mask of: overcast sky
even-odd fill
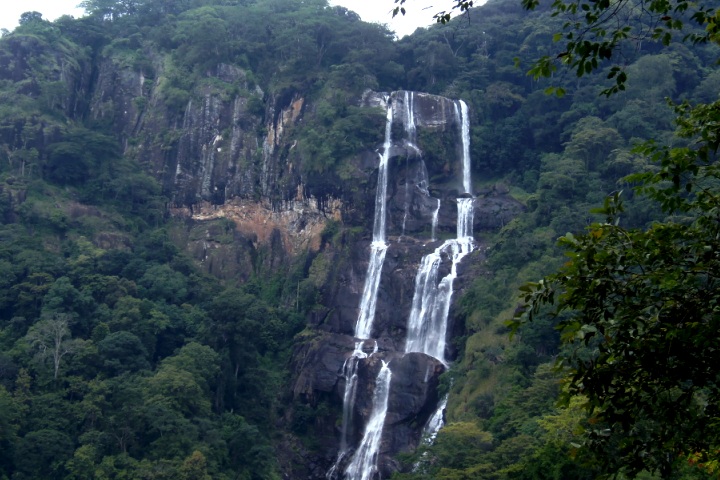
[[[332,5],[342,5],[356,12],[366,21],[384,23],[397,33],[399,37],[412,33],[417,27],[432,24],[434,14],[441,10],[449,8],[452,4],[451,0],[406,0],[406,6],[407,14],[403,17],[399,15],[393,19],[390,13],[395,5],[392,0],[331,0]],[[43,14],[44,19],[53,20],[65,14],[78,17],[83,15],[84,11],[76,6],[83,0],[0,0],[0,28],[11,30],[15,28],[21,13],[29,11],[37,11]]]

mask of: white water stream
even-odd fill
[[[357,367],[360,360],[368,356],[363,350],[363,340],[371,337],[372,329],[376,308],[378,290],[384,261],[388,246],[386,242],[386,204],[388,163],[392,141],[392,124],[394,112],[392,98],[388,98],[388,102],[384,143],[382,152],[379,156],[378,181],[376,192],[373,228],[373,239],[371,245],[371,254],[359,308],[359,314],[354,333],[355,338],[362,340],[355,343],[355,349],[343,366],[343,373],[345,380],[345,386],[343,400],[343,412],[340,449],[336,461],[326,475],[328,479],[336,478],[338,468],[349,450],[348,439],[348,431],[352,421],[357,385]],[[355,479],[355,476],[345,476],[349,479]],[[375,347],[374,354],[377,350],[377,342],[375,342]]]
[[[327,479],[331,480],[336,478],[338,467],[348,452],[348,431],[352,425],[358,378],[357,373],[357,369],[360,359],[367,358],[367,354],[363,350],[364,341],[355,342],[355,348],[351,356],[347,358],[343,366],[343,373],[345,381],[345,385],[343,401],[343,412],[341,432],[341,441],[338,456],[335,462],[326,475]],[[378,347],[375,341],[373,353],[377,352]]]
[[[408,324],[405,352],[423,352],[445,363],[444,349],[446,345],[447,321],[453,293],[453,282],[457,275],[457,266],[464,256],[473,251],[474,247],[473,232],[473,217],[474,211],[472,198],[457,198],[457,233],[455,239],[448,240],[422,259],[416,275],[414,294]],[[469,131],[467,105],[461,99],[459,108],[455,104],[455,112],[461,127],[463,178],[463,187],[466,193],[470,193],[471,187],[469,148]],[[443,262],[451,261],[450,272],[441,279],[438,278]]]
[[[423,431],[423,441],[427,444],[432,444],[437,436],[438,432],[444,425],[444,412],[447,406],[448,398],[447,395],[439,402],[438,407],[427,423]]]
[[[463,165],[463,184],[464,192],[472,194],[471,175],[470,141],[470,130],[468,110],[467,104],[463,100],[459,100],[460,108],[460,113],[456,103],[455,110],[456,116],[461,124],[462,153]]]
[[[433,213],[431,225],[431,242],[433,242],[437,240],[436,235],[439,213],[441,203],[440,199],[436,199],[437,201],[437,206]]]
[[[416,130],[414,110],[414,92],[409,91],[405,91],[404,99],[405,109],[405,129],[407,133],[408,139],[409,142],[414,145],[416,142]]]
[[[409,91],[405,91],[403,100],[405,117],[403,122],[405,127],[407,146],[417,152],[419,152],[416,143],[416,129],[414,111],[414,92]],[[411,184],[406,171],[405,188],[405,201],[403,219],[402,224],[401,235],[398,239],[398,241],[405,236],[405,230],[407,217],[409,213],[410,189]],[[422,189],[422,185],[417,185]]]
[[[426,256],[422,260],[416,276],[414,295],[408,324],[405,353],[420,352],[431,356],[445,363],[445,355],[447,321],[453,293],[453,282],[457,275],[457,266],[464,256],[473,251],[473,242],[472,237],[459,238],[445,241],[442,245]],[[443,262],[449,260],[451,263],[450,273],[438,280],[440,268]],[[472,199],[461,199],[463,203],[472,202]]]
[[[394,111],[391,98],[388,102],[385,136],[378,172],[378,181],[376,193],[373,229],[373,240],[371,246],[371,255],[359,309],[359,316],[355,329],[355,337],[361,339],[370,338],[376,308],[377,294],[382,268],[387,250],[386,237],[386,206],[388,162],[392,140],[392,124]]]
[[[390,384],[392,373],[383,360],[383,365],[379,372],[373,397],[372,412],[367,424],[363,438],[346,470],[346,479],[359,480],[371,480],[377,470],[377,460],[388,403]]]

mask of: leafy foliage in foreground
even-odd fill
[[[718,351],[715,340],[720,323],[720,263],[718,239],[720,235],[718,187],[720,180],[716,156],[719,143],[716,124],[720,116],[717,103],[692,109],[680,108],[680,135],[692,141],[692,148],[658,149],[651,144],[643,149],[658,161],[659,170],[629,176],[640,192],[657,202],[670,217],[645,229],[627,229],[619,225],[623,208],[618,195],[608,200],[601,212],[608,217],[605,222],[592,224],[584,235],[562,237],[561,243],[569,252],[570,260],[561,270],[538,283],[525,285],[530,321],[543,304],[558,302],[554,315],[570,311],[558,324],[566,344],[580,343],[591,350],[566,349],[563,361],[571,372],[567,394],[584,396],[594,425],[588,429],[587,449],[610,471],[624,470],[632,476],[645,469],[669,475],[674,465],[692,455],[695,461],[716,469],[720,396],[717,384]],[[520,316],[515,325],[516,329],[524,317]]]

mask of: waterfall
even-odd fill
[[[356,338],[365,339],[370,338],[376,307],[377,297],[377,293],[381,276],[382,268],[387,250],[387,245],[373,243],[371,246],[371,254],[360,306],[360,311],[354,334]]]
[[[437,240],[436,236],[436,232],[438,221],[439,212],[441,203],[440,199],[436,199],[437,201],[437,206],[434,212],[432,217],[431,228],[431,242],[433,242]]]
[[[357,384],[357,367],[360,359],[368,357],[362,350],[363,342],[356,342],[355,349],[352,355],[346,361],[343,367],[343,371],[346,384],[343,401],[343,408],[342,429],[341,444],[340,448],[341,452],[346,452],[348,444],[347,434],[348,427],[352,419],[354,407]]]
[[[404,97],[405,111],[405,129],[408,135],[408,140],[411,144],[415,145],[416,128],[414,114],[414,93],[410,91],[405,91]]]
[[[389,99],[386,119],[385,138],[379,164],[378,179],[375,201],[375,208],[373,228],[373,239],[371,247],[371,255],[361,300],[359,317],[355,329],[355,337],[362,339],[370,338],[372,326],[375,314],[378,288],[387,247],[386,240],[386,204],[388,159],[389,161],[392,137],[393,106]]]
[[[383,151],[380,155],[380,159],[378,173],[378,179],[375,202],[375,210],[373,228],[373,243],[381,244],[385,245],[386,235],[386,205],[387,183],[387,175],[392,139],[392,126],[394,111],[391,100],[389,100],[386,119],[385,136],[383,147]]]
[[[362,349],[364,342],[360,341],[355,343],[355,348],[351,356],[347,358],[343,366],[343,374],[345,381],[345,386],[343,400],[343,410],[340,447],[337,459],[326,475],[327,480],[331,480],[335,478],[337,474],[337,469],[348,452],[348,430],[351,424],[354,409],[357,385],[357,369],[360,359],[367,358],[367,354]],[[377,350],[377,343],[375,343],[375,350]]]
[[[420,352],[431,356],[445,363],[444,356],[446,341],[447,319],[453,293],[453,282],[457,275],[457,265],[463,257],[472,251],[473,246],[472,237],[467,237],[448,240],[422,259],[415,281],[415,287],[408,325],[405,352]],[[451,263],[450,273],[438,281],[439,270],[444,259],[449,259]],[[465,200],[472,202],[472,199],[460,199]]]
[[[377,459],[388,403],[390,382],[392,374],[387,364],[383,361],[383,365],[378,375],[376,383],[372,406],[372,413],[368,421],[363,438],[346,470],[346,480],[371,480],[377,469]]]
[[[445,395],[438,405],[438,407],[428,421],[423,430],[423,441],[429,445],[433,443],[439,431],[444,425],[444,412],[447,406],[448,400],[448,395]]]
[[[422,258],[415,280],[415,289],[409,318],[405,352],[423,352],[445,363],[444,356],[448,315],[453,293],[453,282],[457,275],[457,265],[475,246],[473,236],[473,198],[457,198],[457,237],[446,241],[432,252]],[[349,444],[349,428],[352,420],[357,387],[357,370],[359,362],[369,356],[363,350],[363,339],[370,339],[382,268],[387,250],[386,235],[386,205],[388,166],[392,141],[392,126],[394,111],[392,100],[388,100],[388,105],[384,144],[380,158],[370,259],[360,304],[360,310],[355,330],[356,343],[355,349],[343,366],[345,389],[343,400],[342,436],[337,460],[327,474],[327,479],[335,479],[345,458],[352,450]],[[384,360],[376,380],[370,415],[361,440],[345,469],[343,479],[348,480],[372,480],[378,472],[378,458],[387,409],[392,373]],[[467,105],[461,100],[455,104],[456,119],[461,126],[463,189],[465,194],[472,194],[470,170],[469,121]],[[405,92],[405,126],[408,146],[413,148],[416,133],[412,92]],[[445,396],[425,427],[427,438],[434,439],[443,424],[443,414],[448,400]],[[416,186],[429,196],[429,179],[426,171]],[[431,237],[435,239],[440,203],[437,198],[437,207],[433,215]],[[440,279],[440,272],[449,270],[448,274]],[[403,231],[407,210],[403,222]]]
[[[472,239],[473,235],[473,225],[474,217],[473,198],[461,198],[457,200],[458,211],[457,232],[457,237],[458,241]]]
[[[453,282],[457,275],[457,266],[464,256],[474,250],[473,229],[473,217],[474,211],[472,198],[457,198],[457,239],[448,240],[422,259],[415,280],[415,287],[408,325],[405,351],[426,353],[444,362],[444,354],[446,339],[447,321],[453,293]],[[471,189],[469,146],[469,131],[467,105],[461,99],[459,108],[455,104],[455,112],[461,127],[463,178],[463,187],[468,194]],[[438,276],[443,260],[451,260],[450,273],[438,281]]]
[[[470,145],[469,117],[467,104],[463,100],[459,100],[460,106],[460,112],[458,112],[457,103],[455,109],[456,116],[461,124],[462,157],[463,165],[463,187],[465,193],[472,193],[471,176],[470,153],[469,149]]]
[[[412,92],[405,91],[405,97],[403,101],[405,116],[403,123],[405,127],[405,131],[407,146],[419,153],[420,151],[417,147],[417,129],[415,126],[415,120],[414,93]],[[408,162],[406,160],[405,170],[406,174],[405,179],[405,212],[403,215],[402,234],[401,236],[405,237],[405,223],[407,219],[410,195],[410,182],[407,174],[408,170],[407,166]],[[423,186],[417,185],[422,189]]]
[[[394,112],[392,101],[389,97],[388,102],[383,150],[379,157],[378,182],[376,190],[374,219],[373,226],[373,239],[371,245],[371,254],[359,308],[359,314],[354,333],[355,338],[363,340],[370,338],[376,307],[378,289],[383,265],[388,246],[386,242],[386,210],[387,176],[388,165],[392,140],[392,124]],[[336,478],[338,468],[348,452],[348,430],[352,421],[357,385],[357,367],[360,360],[367,357],[362,348],[364,341],[356,342],[354,351],[346,361],[343,367],[343,373],[345,380],[345,388],[343,398],[343,412],[340,449],[336,461],[327,473],[325,478],[332,479]],[[376,341],[373,352],[377,352],[378,346]],[[356,462],[357,452],[352,462]],[[381,419],[384,421],[384,412]]]
[[[437,354],[432,344],[438,328],[431,328],[438,318],[434,307],[437,302],[438,291],[437,284],[438,271],[441,258],[441,246],[433,252],[423,257],[415,278],[415,288],[408,325],[408,329],[405,352],[421,352],[429,354],[428,349]],[[429,335],[431,330],[434,335]],[[444,352],[444,340],[442,347]]]
[[[411,192],[410,185],[411,183],[409,175],[410,168],[409,167],[410,162],[409,159],[409,154],[406,158],[405,165],[404,199],[404,209],[401,234],[397,241],[399,241],[405,236],[406,224],[407,217],[409,213],[409,208],[411,196]]]
[[[422,442],[427,445],[433,445],[440,430],[444,425],[444,415],[448,401],[448,397],[447,393],[439,403],[437,408],[433,414],[429,419],[423,429]],[[427,462],[429,452],[425,451],[417,462],[414,463],[412,471],[414,473],[420,472],[424,463]]]

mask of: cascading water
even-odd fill
[[[348,428],[353,414],[357,384],[357,368],[359,359],[368,357],[362,349],[363,342],[356,342],[355,350],[351,356],[347,359],[343,368],[347,387],[345,390],[343,402],[344,407],[343,410],[342,432],[340,449],[343,453],[347,450],[348,442]]]
[[[439,292],[437,277],[442,252],[440,247],[430,254],[423,257],[415,278],[415,289],[408,326],[405,352],[421,352],[438,358],[438,353],[431,343],[436,336],[438,328],[434,324],[438,319],[435,306]],[[444,344],[443,340],[440,358],[443,358]],[[431,354],[429,350],[434,350]]]
[[[437,437],[439,431],[444,425],[444,414],[448,401],[448,396],[447,393],[439,403],[437,409],[429,419],[423,429],[422,438],[423,443],[427,445],[432,445]],[[412,471],[416,472],[420,471],[424,462],[427,458],[429,452],[425,451],[421,456],[420,460],[415,463]]]
[[[440,207],[441,203],[440,199],[437,199],[437,206],[433,213],[431,225],[431,242],[433,242],[437,240],[436,236],[436,232],[438,221]]]
[[[383,361],[383,366],[377,377],[371,416],[367,424],[362,440],[345,472],[347,480],[370,480],[377,470],[377,460],[387,408],[391,371]],[[377,226],[382,225],[382,242],[386,252],[385,239],[385,198],[387,187],[387,165],[391,143],[392,122],[393,112],[389,106],[385,135],[384,151],[381,160],[381,169],[385,171],[379,175],[376,201],[373,246],[381,240],[375,236],[379,230]],[[404,99],[405,115],[404,124],[409,148],[417,149],[415,142],[416,129],[413,108],[413,93],[405,91]],[[366,314],[363,310],[365,293],[364,291],[360,317],[356,329],[355,336],[359,338],[366,338],[360,335],[366,333],[369,337],[376,299],[377,285],[375,291],[375,299],[371,305],[368,301],[368,306],[372,306],[373,312]],[[424,177],[417,186],[427,191],[427,174],[423,169]],[[408,205],[406,201],[406,209],[403,221],[403,235]],[[369,267],[366,283],[366,291],[371,274]],[[409,192],[409,179],[406,179],[406,196]],[[383,217],[378,221],[378,211]],[[379,283],[379,271],[376,283]],[[382,187],[382,200],[380,197]]]
[[[355,337],[362,339],[370,338],[376,308],[377,294],[382,268],[387,250],[386,237],[386,204],[388,163],[392,139],[392,123],[394,111],[392,104],[392,100],[388,100],[387,116],[383,151],[380,157],[377,188],[376,192],[373,231],[373,240],[371,246],[371,255],[359,309],[359,316],[355,330]]]
[[[387,176],[388,164],[392,139],[392,124],[394,112],[392,101],[389,97],[386,121],[385,138],[379,164],[373,228],[373,239],[371,245],[371,254],[360,304],[358,320],[356,324],[354,335],[356,339],[366,339],[370,338],[376,307],[378,289],[387,248],[386,239],[386,210]],[[357,385],[357,367],[360,360],[367,357],[362,348],[364,341],[356,342],[355,349],[343,366],[343,373],[345,380],[345,386],[343,398],[343,414],[341,436],[341,443],[337,459],[325,476],[329,479],[334,479],[337,474],[337,469],[348,452],[348,431],[352,421]],[[373,354],[378,350],[376,341]],[[357,477],[351,476],[346,478],[353,479]]]
[[[473,223],[474,217],[473,198],[461,198],[457,200],[458,213],[457,230],[457,240],[459,241],[468,242],[472,240],[473,236]]]
[[[364,341],[355,342],[355,348],[351,356],[347,358],[343,366],[343,374],[345,381],[345,386],[343,400],[343,410],[340,447],[337,459],[326,475],[326,479],[335,479],[337,472],[337,468],[348,452],[348,431],[351,425],[356,395],[357,383],[357,368],[360,359],[367,358],[367,354],[363,350]],[[374,347],[377,349],[377,342]]]
[[[460,110],[458,113],[457,103],[455,106],[455,112],[461,125],[462,154],[463,168],[463,186],[465,193],[469,193],[472,194],[471,187],[470,142],[470,130],[468,109],[467,105],[463,100],[459,100]]]
[[[422,259],[416,278],[414,295],[408,325],[405,351],[426,353],[444,362],[444,353],[446,341],[447,320],[453,292],[453,282],[457,275],[457,266],[464,256],[474,250],[473,223],[474,210],[472,198],[457,198],[458,219],[456,239],[448,240]],[[466,193],[471,193],[471,185],[469,147],[469,118],[466,103],[460,100],[460,109],[455,104],[455,112],[461,127],[463,177],[463,188]],[[442,261],[447,258],[451,260],[451,272],[438,282],[438,274]],[[442,404],[431,419],[428,425],[432,424],[435,417],[445,409]],[[433,427],[436,435],[441,425]]]
[[[453,292],[453,282],[457,275],[457,266],[463,257],[474,250],[473,227],[473,198],[457,198],[458,214],[456,238],[447,241],[423,258],[418,270],[408,327],[405,351],[426,353],[445,363],[444,356],[448,315]],[[360,305],[360,312],[355,331],[356,339],[370,339],[381,272],[387,248],[385,232],[387,181],[387,169],[392,138],[393,105],[389,99],[384,145],[380,159],[370,260]],[[372,480],[378,471],[377,462],[387,408],[392,373],[384,361],[377,378],[371,413],[363,437],[344,473],[345,480]],[[357,367],[360,360],[367,357],[359,341],[343,368],[345,383],[342,436],[338,458],[326,477],[333,480],[343,459],[350,451],[348,444],[348,428],[352,419],[357,385]],[[469,149],[469,119],[467,105],[462,100],[455,104],[455,114],[461,129],[463,176],[462,180],[464,193],[472,195]],[[405,92],[405,126],[409,146],[414,148],[415,128],[412,92]],[[443,413],[447,400],[445,396],[425,427],[426,438],[434,438],[443,423]],[[440,202],[437,198],[437,207],[433,215],[431,236],[434,241]],[[451,272],[439,280],[440,267],[449,260]],[[428,196],[427,185],[418,185]]]
[[[405,129],[408,135],[408,140],[411,144],[415,145],[416,129],[414,113],[414,93],[410,91],[405,91],[404,99],[405,109]]]
[[[415,151],[420,152],[416,145],[416,128],[414,114],[414,92],[405,91],[404,98],[404,113],[405,111],[404,124],[408,147]],[[406,174],[405,185],[405,201],[401,235],[400,238],[405,237],[405,230],[406,222],[409,211],[409,202],[411,191],[411,182]],[[422,182],[427,178],[427,173],[423,162],[423,170],[425,177],[416,184],[420,189],[429,195],[427,192],[427,182]],[[406,167],[406,172],[409,170]]]
[[[457,275],[457,265],[463,257],[474,249],[473,232],[473,198],[458,198],[457,202],[458,214],[456,239],[448,240],[422,259],[416,277],[415,288],[408,326],[405,351],[426,353],[444,362],[444,355],[447,321],[453,290],[453,282]],[[460,99],[460,109],[455,103],[455,112],[461,127],[463,178],[463,187],[466,193],[470,193],[471,187],[469,148],[469,127],[467,105]],[[444,258],[449,258],[452,263],[450,273],[438,282],[438,273]]]
[[[375,313],[377,299],[377,295],[381,274],[382,268],[387,250],[387,244],[373,242],[371,246],[371,254],[364,288],[361,299],[360,312],[357,324],[355,330],[355,338],[366,339],[370,337]]]
[[[377,470],[377,460],[388,403],[390,384],[392,374],[387,364],[383,360],[383,365],[378,375],[373,397],[372,412],[367,424],[363,438],[346,470],[346,478],[354,480],[371,480]]]
[[[447,406],[448,396],[445,395],[438,405],[438,407],[428,421],[423,431],[423,441],[427,444],[432,444],[437,436],[438,432],[444,425],[444,412]]]
[[[406,222],[409,211],[409,207],[410,189],[410,182],[406,177],[405,188],[405,202],[403,218],[402,223],[402,228],[400,238],[399,236],[398,241],[405,236]]]
[[[464,256],[472,251],[472,238],[446,240],[439,248],[422,258],[416,278],[414,295],[409,319],[405,351],[424,353],[444,362],[444,353],[446,342],[447,319],[453,292],[453,282],[457,275],[456,266]],[[438,273],[443,260],[448,258],[452,261],[451,272],[438,282]]]

